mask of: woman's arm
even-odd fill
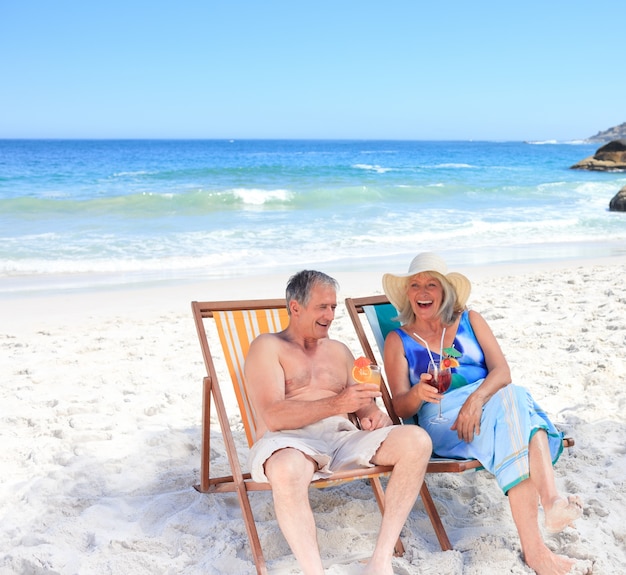
[[[474,434],[480,434],[480,421],[483,407],[495,393],[510,383],[511,379],[510,369],[498,342],[486,321],[480,314],[474,311],[469,311],[469,319],[479,344],[483,351],[488,373],[482,384],[469,396],[462,407],[456,420],[451,429],[456,430],[460,439],[469,442],[473,440]]]
[[[404,350],[400,336],[392,331],[385,340],[384,353],[384,366],[392,397],[392,404],[397,415],[401,418],[407,418],[416,414],[424,401],[435,402],[440,401],[440,396],[435,387],[429,384],[431,378],[430,374],[422,374],[418,384],[411,386],[409,376],[409,367],[408,362],[404,354]]]

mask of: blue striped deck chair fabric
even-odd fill
[[[373,333],[379,352],[382,355],[384,347],[384,342],[388,333],[401,326],[400,322],[394,319],[398,313],[391,303],[383,303],[376,305],[364,305],[363,309]]]

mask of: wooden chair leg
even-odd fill
[[[420,493],[424,506],[429,517],[442,550],[445,551],[452,550],[452,546],[446,532],[437,509],[436,508],[427,485],[424,480]]]
[[[201,437],[201,447],[200,480],[199,491],[205,493],[208,491],[210,483],[209,475],[210,455],[210,440],[211,442],[210,431],[211,391],[212,386],[210,377],[204,377],[203,382],[202,424]]]
[[[453,548],[448,537],[427,485],[424,480],[420,493],[424,506],[429,517],[439,543],[443,551],[452,550]],[[384,513],[384,492],[381,485],[380,478],[376,477],[371,479],[371,484],[379,506],[381,513]],[[394,549],[396,556],[402,556],[405,550],[401,539],[399,538]]]
[[[267,568],[262,549],[250,503],[247,490],[245,484],[240,484],[237,489],[237,494],[250,544],[251,550],[258,575],[268,575]]]

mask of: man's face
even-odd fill
[[[306,331],[306,336],[320,339],[328,336],[329,329],[335,316],[335,312],[337,305],[337,297],[336,290],[330,286],[317,284],[312,288],[310,299],[306,307],[300,307],[300,322]]]

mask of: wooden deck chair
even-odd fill
[[[251,341],[260,333],[280,331],[288,325],[288,319],[285,299],[209,302],[192,302],[192,309],[206,369],[206,375],[203,379],[203,392],[200,477],[200,484],[194,487],[202,493],[214,493],[233,492],[237,494],[258,575],[265,575],[267,571],[266,565],[249,499],[249,492],[272,489],[270,484],[254,482],[248,472],[244,472],[238,455],[214,361],[213,353],[221,355],[226,363],[238,403],[239,412],[250,447],[256,439],[256,425],[255,416],[246,391],[243,373],[243,365]],[[315,487],[323,487],[357,479],[369,479],[381,512],[384,508],[384,495],[380,477],[390,473],[393,468],[389,466],[376,466],[369,468],[342,471],[334,474],[332,478],[314,481],[311,485]],[[211,435],[210,420],[212,407],[217,414],[229,464],[231,475],[221,476],[211,476],[210,461]],[[394,552],[401,556],[405,551],[399,538]],[[214,326],[209,326],[210,320],[214,320]]]
[[[345,302],[347,310],[357,333],[358,338],[364,353],[373,363],[378,363],[374,352],[365,329],[366,324],[374,338],[380,357],[382,358],[385,338],[390,331],[401,326],[394,318],[399,315],[385,295],[378,295],[356,298],[346,298]],[[457,473],[473,469],[477,470],[483,468],[478,460],[470,459],[451,459],[434,456],[430,459],[427,469],[427,473]],[[429,493],[428,498],[432,507],[428,512],[434,525],[440,525],[441,533],[436,533],[443,550],[453,549],[451,545],[436,508]],[[384,378],[380,389],[383,395],[382,399],[387,410],[394,423],[398,424],[402,423],[393,407],[389,390]],[[563,438],[563,447],[571,447],[575,444],[573,438]],[[426,506],[426,498],[422,493],[422,498]],[[367,322],[361,321],[364,315]],[[423,489],[427,489],[425,481]]]

